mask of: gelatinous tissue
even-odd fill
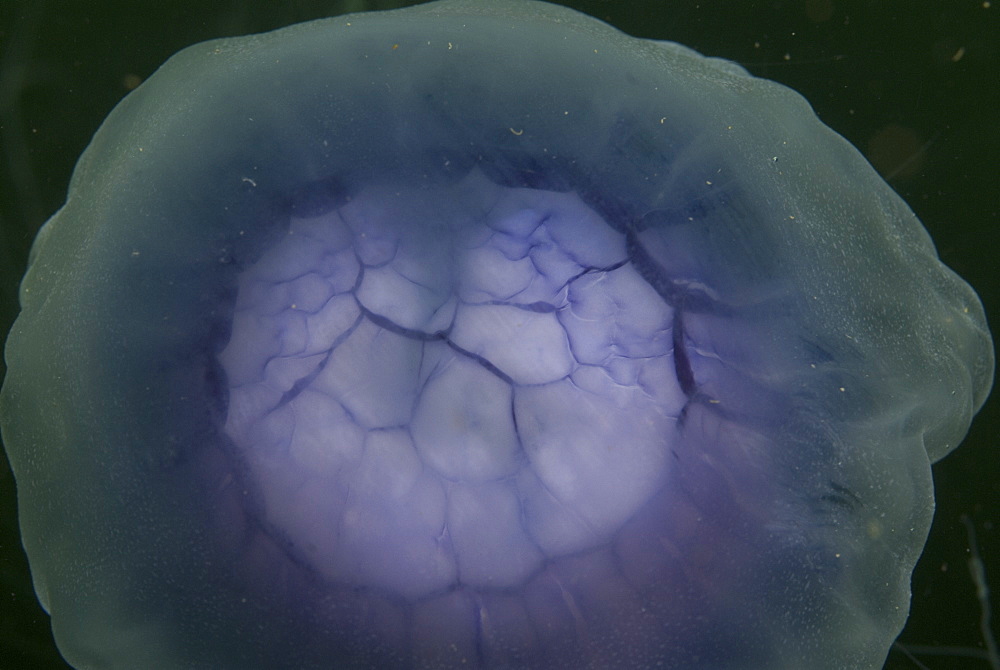
[[[260,35],[199,44],[182,51],[116,107],[76,168],[66,205],[42,228],[21,290],[22,311],[7,341],[8,374],[0,398],[3,438],[17,479],[21,529],[37,589],[65,658],[79,668],[804,668],[879,667],[907,616],[911,573],[934,512],[930,464],[957,446],[993,383],[992,347],[981,305],[972,289],[940,262],[921,223],[852,146],[823,125],[795,92],[674,44],[636,39],[572,10],[537,2],[444,0],[403,10],[336,17]]]

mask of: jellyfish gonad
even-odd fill
[[[64,657],[78,668],[878,668],[907,617],[910,577],[934,511],[930,466],[960,442],[993,381],[992,345],[978,297],[939,257],[918,219],[852,146],[819,122],[800,95],[671,43],[638,40],[574,11],[538,2],[444,0],[403,10],[337,17],[259,35],[195,45],[178,54],[114,109],[78,164],[66,204],[41,230],[21,292],[22,311],[7,341],[8,374],[0,398],[3,436],[17,480],[21,528],[37,591]]]

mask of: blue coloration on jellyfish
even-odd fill
[[[929,237],[911,212],[850,145],[820,123],[796,93],[674,44],[637,40],[573,11],[535,2],[446,0],[406,10],[328,19],[256,36],[196,45],[180,53],[114,110],[77,166],[66,205],[40,232],[22,289],[22,312],[6,344],[9,373],[0,398],[5,442],[17,478],[22,529],[39,595],[65,657],[79,668],[810,668],[878,667],[907,616],[910,577],[934,511],[930,465],[958,444],[993,381],[992,349],[981,306],[973,291],[938,260]]]

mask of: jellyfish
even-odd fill
[[[915,216],[849,144],[817,121],[802,98],[729,62],[706,58],[676,44],[632,39],[591,18],[545,3],[442,1],[394,12],[339,17],[256,36],[197,45],[178,54],[111,114],[77,167],[66,205],[39,233],[6,351],[9,368],[0,399],[5,444],[17,479],[22,532],[39,598],[51,615],[60,651],[77,667],[877,667],[906,618],[910,573],[924,543],[934,504],[929,465],[957,446],[993,381],[992,348],[978,297],[942,263]]]

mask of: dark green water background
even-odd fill
[[[1000,0],[855,0],[565,0],[560,3],[593,15],[637,36],[678,41],[704,53],[736,60],[756,75],[774,79],[799,91],[811,102],[821,119],[858,146],[910,205],[931,232],[943,260],[978,290],[995,331],[1000,323]],[[0,0],[0,333],[5,334],[16,315],[16,290],[35,231],[63,202],[72,166],[101,122],[120,98],[177,50],[200,40],[262,31],[348,11],[389,8],[417,3],[391,0],[201,0]],[[911,620],[899,641],[912,651],[931,645],[944,655],[918,655],[927,668],[989,668],[984,661],[950,652],[949,647],[982,648],[979,604],[967,567],[969,545],[962,515],[973,519],[989,581],[1000,592],[1000,398],[994,393],[960,449],[934,468],[939,506],[927,548],[914,576]],[[14,482],[5,459],[0,462],[0,670],[66,669],[53,645],[47,617],[35,600],[17,530]],[[891,651],[886,669],[920,668],[898,648]]]

